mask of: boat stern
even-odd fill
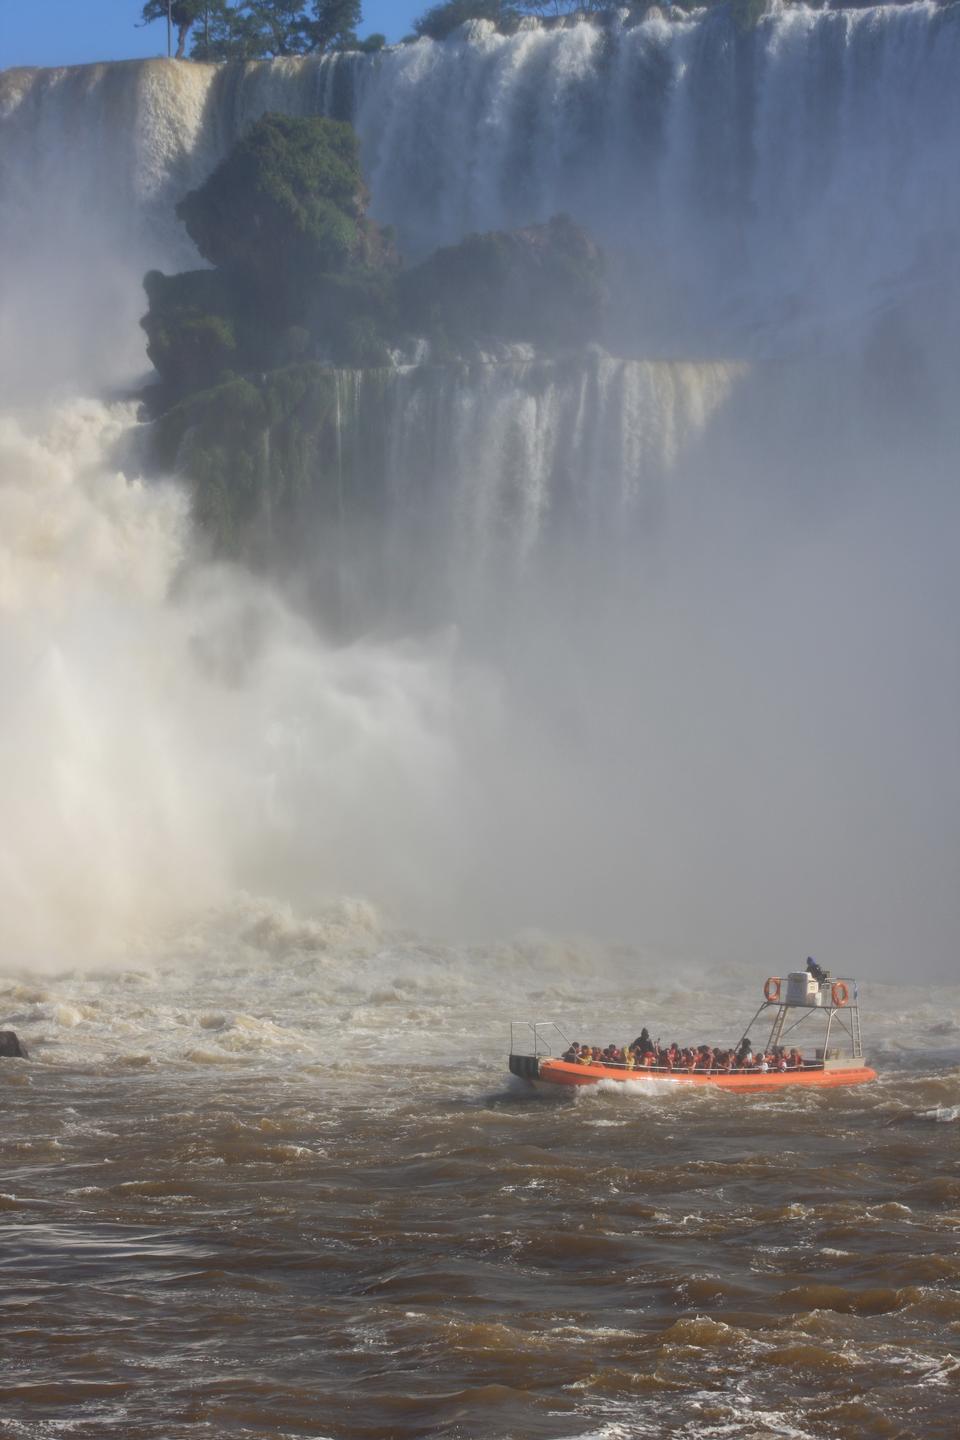
[[[539,1078],[540,1070],[540,1062],[538,1056],[512,1053],[509,1056],[509,1069],[511,1073],[519,1078],[534,1082]]]

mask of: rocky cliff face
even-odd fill
[[[393,225],[408,263],[473,231],[519,227],[564,211],[596,233],[606,248],[616,325],[602,352],[563,358],[475,350],[444,371],[433,365],[325,373],[295,364],[268,385],[253,376],[224,395],[234,429],[217,437],[210,410],[179,416],[163,438],[168,461],[194,474],[199,512],[218,534],[244,531],[239,553],[264,554],[293,534],[301,552],[329,544],[303,527],[308,515],[323,529],[380,505],[386,550],[428,519],[445,558],[435,570],[468,578],[492,556],[527,556],[565,524],[616,528],[644,510],[637,497],[662,494],[730,393],[741,394],[744,364],[793,376],[786,389],[761,401],[782,417],[781,447],[820,432],[825,403],[838,424],[891,429],[920,415],[937,445],[948,413],[950,337],[958,314],[956,259],[960,220],[954,137],[960,130],[958,6],[913,5],[853,11],[785,9],[744,33],[721,14],[676,18],[652,12],[641,24],[528,29],[507,38],[480,24],[440,45],[426,41],[380,54],[218,67],[157,62],[42,72],[14,71],[0,77],[0,250],[19,283],[4,294],[2,328],[25,339],[3,348],[7,393],[29,386],[32,372],[89,388],[128,379],[144,363],[136,326],[144,270],[194,267],[198,260],[174,216],[175,201],[204,178],[253,120],[268,110],[349,117],[357,128],[376,219]],[[827,396],[817,379],[827,357],[835,385]]]
[[[173,215],[175,202],[205,177],[253,121],[266,111],[347,117],[357,128],[375,219],[393,225],[408,263],[473,232],[515,228],[565,212],[623,259],[619,303],[626,327],[656,353],[767,351],[820,342],[842,325],[862,329],[907,287],[944,286],[960,228],[954,138],[960,129],[958,6],[920,3],[852,11],[784,9],[744,34],[719,14],[602,29],[588,25],[499,36],[483,25],[441,44],[426,41],[383,53],[220,67],[155,61],[57,71],[10,71],[0,76],[0,249],[28,272],[53,269],[60,249],[86,266],[85,304],[46,285],[47,300],[30,316],[34,333],[55,332],[62,375],[75,377],[109,328],[112,374],[127,373],[137,360],[137,286],[146,269],[186,269],[197,260]]]

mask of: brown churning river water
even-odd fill
[[[960,1408],[960,1084],[957,991],[868,985],[867,1052],[883,1071],[876,1085],[845,1091],[767,1096],[596,1092],[558,1101],[532,1097],[504,1074],[509,1008],[595,1021],[582,1036],[606,1043],[647,1021],[689,1040],[726,1037],[749,1012],[756,978],[707,971],[661,986],[610,972],[578,979],[577,956],[532,943],[483,956],[406,942],[369,944],[365,955],[319,950],[270,963],[252,953],[118,974],[0,982],[0,1012],[34,1048],[30,1062],[4,1062],[0,1251],[4,1361],[0,1375],[0,1435],[10,1440],[59,1436],[178,1440],[197,1437],[623,1437],[954,1437]]]

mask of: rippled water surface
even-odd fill
[[[510,1012],[548,1014],[604,1043],[645,1021],[690,1040],[731,1035],[756,977],[691,972],[688,983],[640,984],[627,963],[534,942],[485,954],[366,937],[329,945],[300,933],[264,950],[262,925],[227,955],[98,976],[60,976],[38,987],[13,978],[0,985],[1,1014],[33,1048],[29,1062],[3,1062],[2,1301],[6,1359],[0,1380],[3,1436],[320,1436],[339,1437],[954,1436],[960,1391],[960,1080],[956,1042],[960,996],[953,992],[873,986],[867,1048],[883,1073],[875,1085],[846,1091],[768,1096],[656,1092],[641,1084],[556,1101],[533,1097],[504,1075]]]

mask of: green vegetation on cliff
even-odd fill
[[[167,0],[146,0],[141,9],[141,23],[167,22],[168,16],[176,33],[176,59],[184,58],[187,42],[192,37],[192,58],[205,61],[250,60],[349,50],[376,52],[387,43],[382,33],[359,39],[357,31],[362,22],[362,0],[173,0],[168,9]],[[601,15],[623,6],[624,0],[449,0],[430,6],[414,25],[415,36],[442,39],[467,20],[488,19],[506,32],[516,29],[523,17],[554,18],[581,13]],[[625,0],[639,8],[638,0]]]
[[[392,324],[390,281],[397,264],[391,237],[368,219],[355,135],[350,125],[324,119],[268,115],[253,126],[203,184],[180,201],[176,211],[204,259],[214,268],[167,277],[152,271],[144,282],[150,308],[142,323],[148,338],[148,353],[163,383],[153,408],[163,408],[190,392],[217,383],[227,371],[264,370],[309,357],[345,364],[373,363],[386,357],[380,337]]]
[[[566,216],[557,216],[547,223],[517,231],[472,235],[456,246],[442,248],[425,262],[398,277],[401,316],[408,328],[459,348],[473,340],[525,341],[551,347],[577,346],[598,338],[607,301],[603,258],[598,246]]]
[[[199,270],[168,277],[157,271],[150,271],[143,282],[150,308],[141,323],[147,334],[147,354],[165,384],[166,392],[163,398],[176,393],[199,389],[214,382],[223,371],[236,363],[239,350],[237,332],[242,324],[243,312],[228,278],[212,270]]]
[[[170,19],[177,35],[176,58],[183,59],[188,37],[193,34],[192,57],[201,60],[246,60],[350,49],[376,50],[384,44],[384,36],[371,36],[361,42],[355,32],[362,19],[361,0],[237,0],[174,0],[168,9],[167,0],[147,0],[142,9],[142,24]]]
[[[369,220],[355,134],[348,125],[324,119],[267,115],[254,125],[204,183],[181,200],[176,210],[209,268],[168,276],[151,271],[144,280],[149,307],[142,323],[159,383],[144,393],[160,464],[191,478],[198,516],[220,550],[253,558],[264,553],[265,536],[293,535],[305,505],[322,509],[333,466],[342,482],[336,403],[340,371],[389,366],[392,352],[430,347],[434,361],[466,363],[505,343],[527,342],[552,351],[577,348],[601,335],[606,305],[603,256],[594,242],[565,216],[512,233],[473,235],[402,271],[389,233]]]
[[[429,7],[414,23],[415,36],[442,40],[460,25],[475,19],[492,21],[501,31],[508,32],[516,29],[522,19],[526,17],[548,19],[577,14],[601,14],[623,7],[621,0],[447,0]]]
[[[332,485],[336,469],[336,372],[316,363],[302,363],[249,377],[227,376],[220,383],[187,396],[159,417],[154,427],[155,453],[160,466],[189,476],[193,489],[194,515],[217,551],[258,564],[267,564],[273,548],[289,550],[296,540],[295,526],[307,503],[323,511],[323,487]]]
[[[177,213],[202,256],[215,266],[242,278],[273,298],[281,294],[279,282],[295,290],[330,272],[340,272],[370,249],[356,137],[350,125],[333,121],[272,115],[254,126],[204,183],[178,203]]]

